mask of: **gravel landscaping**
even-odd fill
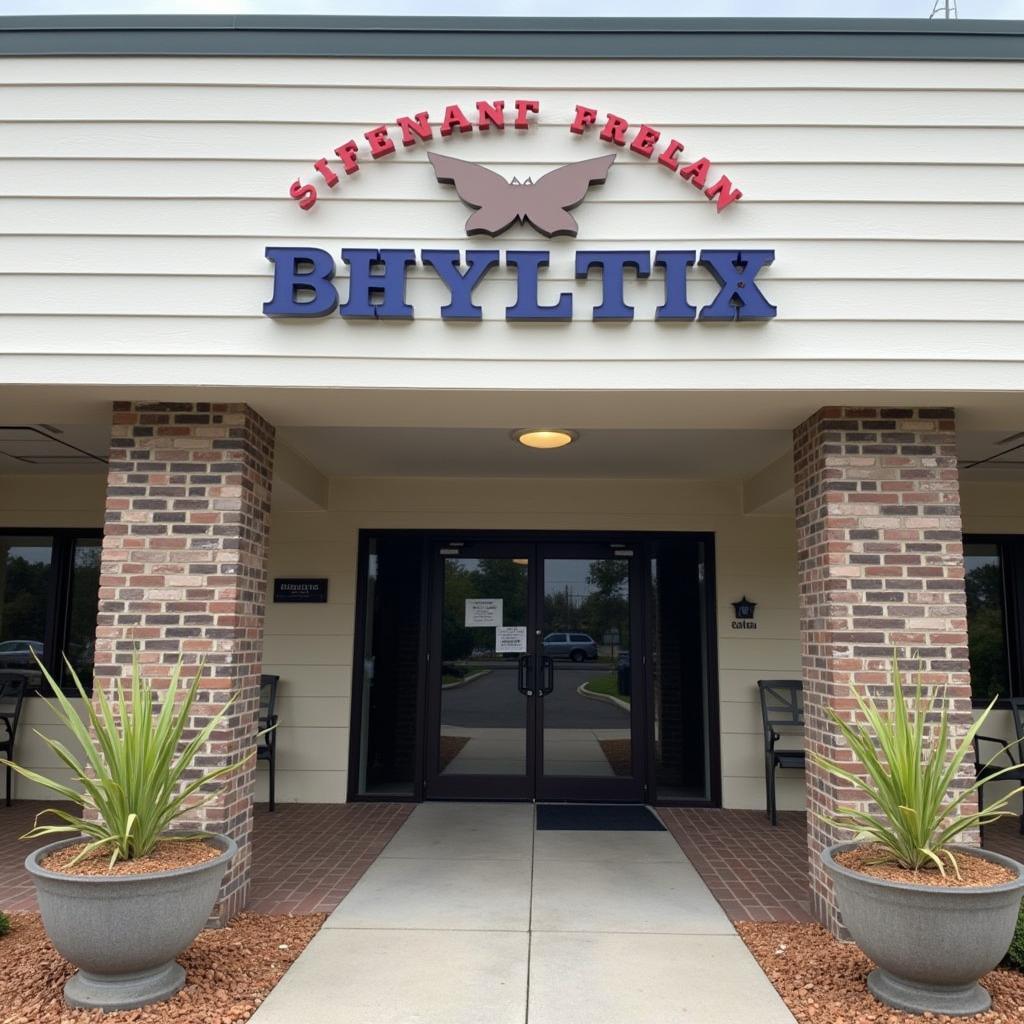
[[[919,870],[904,869],[891,862],[892,854],[877,844],[868,843],[838,854],[835,858],[837,862],[850,869],[880,880],[903,884],[922,885],[938,888],[964,888],[1000,885],[1018,879],[1017,871],[966,852],[960,851],[955,856],[958,874],[947,868],[945,875],[930,864]]]
[[[991,1011],[967,1017],[936,1015],[919,1016],[892,1010],[874,999],[866,989],[866,977],[874,965],[853,943],[839,943],[818,925],[751,922],[736,922],[735,927],[787,1005],[799,1024],[916,1024],[940,1022],[944,1024],[1024,1024],[1024,974],[1010,970],[995,970],[980,980],[994,998]]]
[[[45,857],[41,866],[50,871],[73,876],[119,877],[148,874],[194,866],[216,858],[222,851],[213,844],[200,840],[175,840],[171,841],[159,841],[148,855],[127,860],[119,860],[111,866],[109,850],[97,849],[72,865],[72,860],[81,855],[82,843],[65,847]]]
[[[323,924],[326,914],[284,916],[241,914],[226,928],[205,931],[179,959],[189,977],[185,988],[172,999],[145,1009],[109,1013],[68,1009],[62,1001],[62,986],[74,969],[57,954],[47,939],[37,914],[11,914],[11,932],[0,940],[0,1024],[144,1024],[241,1024],[248,1019]]]

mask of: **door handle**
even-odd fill
[[[517,688],[523,696],[533,697],[533,690],[528,687],[527,678],[531,671],[530,660],[530,655],[524,654],[518,658]]]
[[[555,667],[554,658],[549,656],[542,656],[542,680],[543,684],[540,690],[540,696],[546,696],[553,692],[554,688],[554,683]]]

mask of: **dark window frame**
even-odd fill
[[[533,542],[577,541],[614,536],[638,551],[644,564],[640,601],[646,604],[648,593],[649,542],[662,538],[685,537],[703,544],[703,620],[699,626],[702,636],[706,693],[707,764],[710,786],[708,799],[677,798],[659,794],[655,774],[654,742],[647,735],[646,768],[648,798],[659,807],[722,807],[723,778],[717,614],[716,534],[711,531],[618,531],[468,530],[443,531],[434,529],[360,527],[357,544],[357,585],[353,625],[354,635],[349,730],[347,798],[351,802],[421,802],[427,798],[424,793],[427,719],[428,615],[423,615],[420,624],[417,690],[417,746],[413,795],[367,794],[359,792],[362,705],[364,697],[365,631],[368,591],[367,582],[371,539],[384,536],[416,538],[421,544],[420,586],[424,608],[429,608],[431,584],[430,553],[433,547],[455,537],[462,541],[479,540],[527,539]],[[645,672],[643,684],[647,693],[649,678]]]
[[[70,619],[71,587],[76,542],[83,539],[102,540],[104,531],[98,528],[56,527],[0,527],[0,537],[27,538],[52,537],[51,567],[43,641],[45,649],[42,661],[49,674],[60,683],[62,690],[70,695],[78,695],[74,685],[65,675],[62,657],[67,642]],[[47,687],[30,688],[25,696],[46,696]],[[84,687],[91,696],[92,687],[91,682]]]
[[[1007,659],[1010,695],[1014,697],[1024,697],[1024,614],[1024,534],[965,533],[963,537],[964,549],[970,544],[986,544],[998,546],[1003,577],[1004,602],[1003,606],[1007,651]],[[1008,698],[1001,698],[996,704],[996,708],[1009,708]],[[985,707],[988,701],[971,698],[974,707]]]

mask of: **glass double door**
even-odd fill
[[[615,542],[519,542],[502,540],[453,543],[435,548],[429,649],[426,796],[432,798],[642,801],[643,797],[642,657],[632,658],[633,641],[640,638],[638,562],[631,549]]]

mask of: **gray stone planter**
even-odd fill
[[[968,852],[1004,866],[1017,873],[1017,879],[1001,885],[982,888],[940,888],[883,881],[851,870],[834,861],[835,854],[858,847],[857,842],[831,846],[821,852],[821,859],[835,885],[839,910],[853,940],[878,967],[867,977],[870,991],[888,1006],[911,1012],[968,1015],[988,1010],[992,1002],[988,993],[977,980],[999,964],[1010,946],[1024,890],[1024,866],[1011,859],[979,848],[956,846],[951,850]]]
[[[227,836],[214,836],[210,839],[223,851],[218,857],[197,866],[145,875],[125,876],[73,876],[48,871],[39,864],[49,853],[81,840],[71,839],[45,846],[26,857],[25,867],[33,877],[44,928],[58,952],[79,969],[64,986],[65,999],[70,1006],[109,1010],[130,1009],[167,999],[183,987],[186,973],[174,959],[198,936],[213,908],[223,876],[238,847],[235,842]]]

